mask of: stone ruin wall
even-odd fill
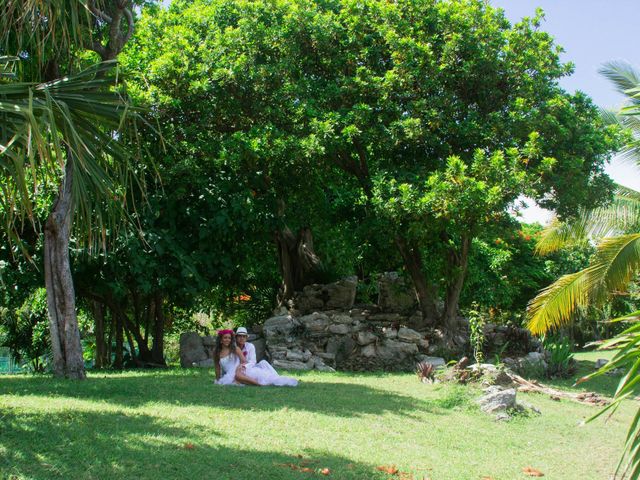
[[[344,370],[359,371],[382,370],[395,370],[414,371],[418,362],[428,362],[437,366],[444,364],[444,359],[434,356],[440,349],[437,343],[442,335],[435,329],[421,329],[422,316],[414,296],[402,277],[392,271],[380,276],[377,305],[355,305],[357,277],[349,277],[331,284],[306,286],[288,305],[277,310],[272,317],[250,329],[250,340],[256,347],[258,359],[265,358],[277,368],[293,370],[319,370],[323,371]],[[181,335],[181,365],[185,367],[196,366],[213,367],[213,353],[214,337],[200,337],[195,331]],[[510,340],[515,347],[514,338],[518,338],[523,352],[531,350],[531,338],[525,330],[487,324],[487,350],[499,350],[500,346]],[[461,339],[465,339],[464,319],[460,319],[463,325]]]

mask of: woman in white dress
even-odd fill
[[[251,343],[247,342],[248,333],[245,327],[239,327],[236,332],[236,338],[238,346],[247,362],[241,365],[237,369],[237,373],[241,376],[236,375],[236,380],[242,383],[247,379],[251,379],[261,386],[297,386],[298,382],[295,378],[280,376],[272,366],[265,360],[256,363],[256,357],[255,348]]]
[[[245,384],[260,385],[257,381],[244,375],[240,365],[246,364],[246,360],[241,350],[237,347],[232,330],[219,330],[216,341],[216,345],[214,353],[214,359],[216,378],[215,383],[222,385],[241,385]]]

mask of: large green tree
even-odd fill
[[[315,191],[352,191],[354,217],[371,228],[364,236],[378,239],[381,245],[395,245],[413,282],[426,322],[455,330],[457,308],[473,239],[505,213],[523,192],[566,217],[585,204],[597,205],[608,199],[612,185],[602,168],[616,142],[615,132],[604,127],[594,106],[584,94],[569,95],[558,86],[558,79],[571,72],[571,65],[563,65],[551,37],[540,29],[541,13],[512,27],[501,12],[478,0],[381,2],[377,0],[321,2],[295,1],[279,3],[221,1],[173,2],[169,10],[145,18],[128,67],[137,72],[139,93],[155,105],[186,145],[206,157],[225,158],[250,183],[258,198],[272,200],[271,212],[285,224],[314,219],[324,198],[335,206],[335,198]],[[444,312],[436,308],[438,297],[444,297]]]

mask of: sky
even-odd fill
[[[572,61],[575,66],[574,74],[561,80],[562,87],[569,92],[580,90],[589,95],[597,105],[607,108],[614,108],[620,106],[623,98],[598,71],[604,63],[614,60],[625,60],[640,70],[640,49],[637,45],[637,17],[640,10],[640,2],[636,0],[490,0],[491,4],[504,10],[507,17],[513,22],[519,21],[522,17],[534,15],[537,6],[545,11],[545,20],[540,27],[555,38],[556,43],[564,48],[563,61]],[[606,172],[617,182],[640,191],[640,176],[634,167],[618,159],[613,159]],[[552,213],[541,209],[529,202],[532,206],[523,212],[523,220],[529,222],[537,221],[544,223],[550,219]],[[171,0],[163,0],[163,4],[168,5]]]
[[[545,13],[545,20],[541,26],[542,30],[549,32],[555,39],[556,43],[564,48],[563,61],[572,61],[575,65],[575,74],[561,80],[562,87],[569,92],[580,90],[589,95],[597,105],[607,108],[614,108],[621,105],[623,97],[614,90],[607,79],[598,73],[599,68],[606,62],[614,60],[623,60],[640,69],[640,50],[637,46],[637,17],[640,7],[638,0],[491,0],[490,4],[504,9],[506,16],[513,22],[534,14],[537,7],[541,7]],[[615,158],[607,168],[607,172],[617,183],[640,190],[640,176],[634,167]],[[551,213],[532,206],[524,212],[523,219],[528,222],[537,221],[544,223],[550,218]]]

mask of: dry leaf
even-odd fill
[[[536,469],[531,467],[525,467],[522,469],[524,474],[529,476],[536,477],[543,477],[544,475],[543,473]]]
[[[494,479],[490,476],[483,476],[482,475],[481,480],[492,480]]]
[[[378,470],[384,472],[388,474],[393,475],[397,474],[399,470],[394,466],[396,465],[392,465],[390,466],[379,466],[375,468]]]
[[[299,471],[310,473],[312,473],[314,470],[308,467],[303,467],[299,469],[301,470]]]
[[[193,443],[188,442],[183,445],[183,448],[190,450],[193,450],[195,447]]]
[[[331,473],[329,468],[322,468],[319,473],[326,476],[330,475],[330,473]]]

